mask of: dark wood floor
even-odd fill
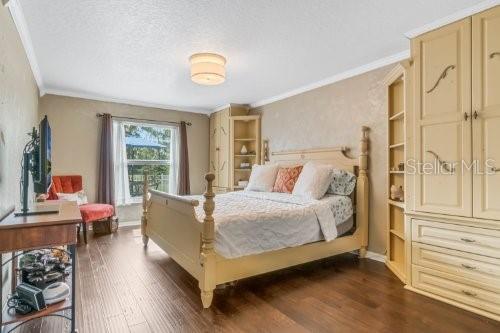
[[[139,230],[135,228],[124,228],[112,236],[90,237],[88,246],[78,246],[78,328],[80,333],[119,332],[337,332],[500,332],[500,323],[405,290],[399,280],[388,271],[382,263],[366,259],[360,260],[349,254],[237,282],[236,286],[217,291],[211,310],[203,310],[196,281],[161,250],[151,242],[147,250],[143,250]],[[62,319],[44,319],[24,327],[23,332],[60,332],[69,329]]]

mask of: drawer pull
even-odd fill
[[[477,269],[476,267],[465,264],[461,264],[462,267],[466,269],[473,270]]]
[[[477,242],[473,239],[465,238],[461,238],[462,241],[468,243],[472,243]]]
[[[475,297],[477,297],[477,294],[466,290],[462,290],[462,293],[468,296]]]

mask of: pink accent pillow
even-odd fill
[[[293,189],[302,170],[303,166],[296,166],[294,167],[285,167],[279,169],[273,189],[273,192],[292,193]]]

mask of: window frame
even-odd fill
[[[171,172],[172,156],[172,143],[173,145],[172,135],[175,135],[171,125],[155,124],[155,123],[136,121],[138,122],[131,121],[123,122],[123,126],[130,126],[145,127],[160,128],[164,130],[168,130],[170,133],[170,139],[169,146],[168,159],[164,160],[153,160],[133,159],[129,159],[127,155],[127,145],[125,145],[125,153],[127,164],[126,162],[127,167],[132,166],[169,166],[169,172]],[[134,196],[130,190],[131,175],[129,173],[129,184],[130,198],[133,203],[138,203],[142,201],[142,194]],[[170,174],[164,175],[170,177]],[[155,149],[152,146],[151,149]]]

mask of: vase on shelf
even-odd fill
[[[403,202],[404,200],[404,194],[403,187],[401,186],[392,185],[390,189],[390,196],[391,200],[393,200]]]

